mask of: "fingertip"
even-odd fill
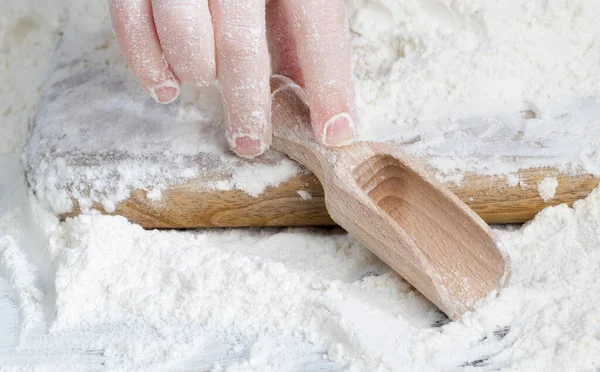
[[[270,142],[260,136],[257,136],[253,134],[234,134],[229,141],[231,149],[239,156],[246,158],[253,158],[262,155],[270,146]]]
[[[336,115],[326,121],[322,128],[322,132],[320,137],[323,144],[327,146],[338,147],[348,145],[354,141],[356,134],[356,129],[355,122],[351,115],[347,113],[343,113]]]
[[[209,6],[213,21],[217,62],[217,74],[221,87],[225,124],[227,128],[227,136],[230,147],[238,155],[249,158],[257,156],[265,152],[271,144],[271,101],[269,85],[270,67],[266,36],[265,15],[265,0],[209,0]]]
[[[328,0],[311,1],[289,0],[287,11],[298,27],[293,27],[304,84],[303,88],[306,92],[311,111],[311,119],[316,137],[326,146],[342,146],[353,142],[357,134],[356,102],[352,78],[351,39],[343,0],[332,1]]]
[[[164,83],[153,87],[149,87],[147,90],[150,96],[157,102],[163,104],[167,104],[171,103],[177,99],[180,93],[180,84],[174,80],[170,80]]]
[[[180,88],[180,82],[169,65],[159,41],[153,15],[151,0],[110,0],[110,7],[112,23],[116,34],[119,47],[129,67],[140,84],[144,89],[155,101],[165,104],[172,102],[179,96]]]
[[[357,133],[356,119],[351,113],[344,112],[331,116],[327,119],[327,111],[318,105],[314,105],[311,109],[311,120],[314,133],[316,138],[320,140],[325,146],[336,147],[342,146],[350,144],[356,139]],[[305,92],[296,82],[285,76],[279,75],[273,75],[270,80],[271,88],[271,97],[276,103],[276,97],[278,93],[288,90],[292,90],[296,95],[308,107],[309,105],[308,98]],[[351,108],[350,112],[354,112]]]
[[[229,105],[227,99],[223,99],[225,111],[225,122],[227,129],[226,136],[231,150],[241,157],[252,158],[259,156],[269,149],[272,141],[271,114],[271,103],[270,96],[267,95],[268,103],[257,110],[250,110],[240,109],[234,105]]]
[[[236,137],[233,141],[233,151],[238,155],[243,157],[252,158],[263,154],[266,148],[261,140],[253,137],[249,135],[241,135],[243,136]]]

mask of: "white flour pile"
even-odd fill
[[[585,171],[600,175],[600,136],[600,63],[600,2],[584,0],[553,0],[481,1],[473,0],[349,0],[352,31],[356,79],[364,138],[404,142],[408,151],[417,156],[427,156],[440,173],[450,175],[462,171],[504,175],[522,168],[550,166],[569,172]]]
[[[540,0],[510,2],[461,0],[457,1],[433,0],[350,0],[351,29],[357,34],[354,40],[354,57],[363,113],[382,117],[407,130],[427,121],[444,118],[449,115],[456,118],[524,110],[531,110],[537,115],[544,116],[565,108],[551,108],[554,104],[577,97],[598,96],[600,91],[599,64],[600,27],[595,21],[600,13],[600,3],[593,1]]]
[[[513,266],[511,283],[498,297],[457,322],[449,323],[413,289],[344,233],[319,230],[230,230],[187,232],[145,231],[119,217],[83,216],[60,224],[27,190],[19,154],[42,80],[68,5],[27,0],[17,3],[3,3],[0,18],[0,272],[5,280],[0,279],[0,370],[82,371],[86,370],[209,371],[390,371],[487,370],[592,371],[600,369],[600,190],[570,209],[563,205],[545,210],[523,228],[496,228]],[[599,137],[591,117],[598,94],[598,5],[593,1],[520,1],[505,5],[500,2],[468,0],[450,2],[397,0],[348,1],[355,38],[357,80],[363,119],[379,115],[377,137],[412,138],[412,151],[451,151],[439,167],[462,168],[457,154],[489,150],[476,147],[520,128],[522,145],[541,137],[543,146],[525,148],[524,152],[553,153],[569,131],[582,140],[578,150],[565,150],[549,161],[563,160],[593,170],[598,159],[593,146]],[[470,116],[467,108],[496,113],[506,106],[518,111],[470,124],[446,117],[444,103],[465,104],[453,115]],[[94,29],[94,12],[84,6],[100,4],[91,0],[75,2],[75,21]],[[562,126],[556,124],[562,110],[574,110],[572,96],[588,97],[586,114],[570,112]],[[473,162],[475,168],[503,172],[510,168],[501,155],[487,162]],[[538,118],[515,120],[524,103]]]

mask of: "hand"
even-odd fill
[[[352,81],[350,37],[343,0],[266,0],[216,0],[109,0],[112,21],[122,53],[139,82],[154,99],[165,104],[174,101],[179,95],[181,83],[207,85],[219,78],[227,128],[226,133],[230,148],[241,156],[252,157],[262,154],[271,144],[271,103],[269,83],[270,74],[269,51],[271,55],[273,73],[287,76],[303,87],[308,96],[314,133],[326,146],[340,146],[351,142],[356,132],[355,95]]]

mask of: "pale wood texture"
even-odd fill
[[[300,174],[275,187],[271,187],[257,197],[253,197],[239,190],[210,190],[204,178],[190,180],[183,184],[169,186],[162,194],[160,203],[147,198],[144,190],[134,190],[129,199],[118,204],[113,215],[120,215],[146,228],[176,228],[297,226],[334,225],[326,210],[321,184],[313,174]],[[564,203],[570,204],[585,197],[599,184],[600,180],[592,175],[564,175],[554,168],[523,170],[519,172],[523,184],[509,187],[505,178],[466,173],[460,185],[450,182],[446,184],[453,192],[489,224],[522,223],[531,219],[543,208]],[[556,177],[559,184],[554,198],[545,203],[538,194],[537,184],[546,177]],[[74,198],[75,209],[70,213],[62,215],[62,219],[81,214]],[[307,191],[312,196],[308,201],[300,197],[298,190]],[[106,214],[101,205],[97,204],[93,207]]]
[[[463,201],[488,223],[493,224],[522,223],[530,220],[540,211],[547,207],[565,203],[570,206],[576,201],[584,198],[595,188],[599,185],[600,179],[592,175],[572,175],[561,173],[557,169],[547,168],[539,169],[525,169],[518,172],[522,183],[509,188],[505,177],[486,176],[474,174],[467,174],[460,185],[449,183],[448,187]],[[554,198],[546,202],[541,198],[537,189],[538,183],[548,177],[555,177],[559,183]]]
[[[273,147],[304,165],[317,176],[324,188],[326,207],[333,219],[390,266],[451,318],[457,319],[465,312],[472,310],[474,305],[506,285],[510,272],[508,260],[500,251],[489,226],[425,169],[422,162],[415,161],[396,145],[387,143],[359,142],[340,148],[325,148],[317,142],[310,128],[310,113],[301,89],[287,78],[276,77],[272,79],[273,101]]]

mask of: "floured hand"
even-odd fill
[[[181,83],[207,85],[218,79],[220,83],[227,127],[227,139],[232,150],[243,157],[255,157],[267,150],[271,142],[270,53],[273,73],[290,77],[305,89],[311,109],[311,120],[316,137],[329,146],[340,146],[352,142],[356,132],[356,107],[351,72],[351,54],[350,37],[343,0],[266,0],[215,0],[109,0],[113,24],[122,53],[140,83],[155,100],[161,103],[170,103],[178,97]]]

